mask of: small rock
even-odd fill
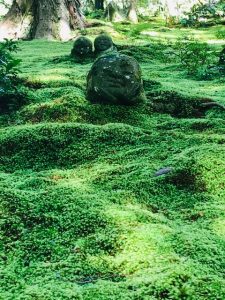
[[[155,173],[154,176],[157,177],[170,173],[172,170],[173,172],[173,168],[171,167],[164,167],[166,168],[162,168]]]
[[[73,48],[71,52],[71,55],[74,57],[84,58],[89,56],[91,55],[93,50],[93,46],[92,41],[87,38],[82,36],[82,37],[77,38],[74,43]]]
[[[97,37],[96,38],[94,42],[95,53],[98,54],[99,54],[105,51],[109,51],[114,50],[114,46],[112,38],[108,35],[106,34],[102,34]]]

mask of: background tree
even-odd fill
[[[106,11],[106,15],[110,21],[119,21],[128,20],[134,23],[137,23],[138,21],[137,6],[137,0],[116,0],[118,1],[112,0],[107,0],[105,1]]]
[[[100,10],[104,10],[104,0],[95,0],[95,9]]]
[[[71,36],[71,30],[84,27],[85,23],[81,10],[82,9],[90,14],[95,10],[105,10],[105,16],[111,21],[121,21],[128,20],[134,23],[138,23],[138,15],[147,17],[159,14],[166,19],[168,25],[183,20],[188,23],[204,18],[212,16],[218,19],[224,18],[224,0],[192,0],[188,1],[184,0],[0,0],[0,5],[5,8],[12,3],[7,14],[0,23],[0,39],[7,38],[45,38],[49,39],[56,38],[63,40],[68,40]]]
[[[49,39],[58,38],[62,40],[70,39],[71,30],[77,28],[83,28],[85,23],[84,18],[81,12],[81,5],[80,0],[13,0],[11,7],[6,15],[0,24],[0,39],[7,38],[12,38],[16,39],[21,38],[45,38]]]

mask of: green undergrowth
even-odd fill
[[[21,51],[17,54],[22,60],[20,78],[27,92],[28,102],[19,109],[0,115],[0,299],[53,300],[67,299],[86,300],[153,300],[166,299],[221,300],[225,299],[224,260],[225,242],[225,194],[224,190],[225,170],[225,152],[224,147],[225,113],[222,107],[215,106],[206,108],[203,104],[216,101],[224,106],[224,78],[218,78],[208,81],[200,81],[187,75],[177,62],[167,60],[160,50],[162,44],[166,53],[166,43],[141,35],[142,30],[157,31],[159,35],[178,35],[179,28],[165,28],[154,23],[150,25],[115,25],[113,37],[120,51],[135,57],[140,61],[143,72],[144,85],[148,101],[146,105],[133,107],[90,104],[85,98],[86,76],[92,62],[79,63],[72,61],[69,57],[73,42],[64,43],[44,41],[20,42]],[[217,27],[198,31],[204,36],[203,41],[216,39]],[[126,32],[131,26],[134,34],[139,34],[138,44],[132,44],[132,37]],[[168,172],[158,177],[156,172],[166,167]],[[94,27],[85,33],[94,37]],[[112,32],[111,24],[107,31]],[[155,54],[151,47],[154,43]]]

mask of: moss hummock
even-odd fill
[[[201,40],[208,41],[212,51],[221,52],[223,41],[217,38],[218,26],[206,29],[162,28],[162,24],[154,20],[149,24],[118,24],[87,29],[87,33],[93,40],[102,29],[113,35],[115,42],[138,59],[142,69],[145,89],[148,98],[146,104],[132,106],[91,103],[85,99],[86,87],[86,77],[92,65],[88,62],[82,65],[70,59],[57,59],[68,57],[73,42],[66,43],[43,41],[21,41],[18,56],[22,60],[20,77],[29,91],[29,103],[0,115],[0,299],[76,300],[157,300],[162,299],[181,300],[221,300],[225,299],[224,259],[225,239],[225,188],[224,150],[225,114],[221,107],[212,107],[199,114],[198,110],[202,100],[210,99],[224,105],[224,77],[203,81],[190,77],[176,61],[170,59],[170,45],[184,33],[191,33]],[[161,169],[172,170],[160,176],[154,176]]]

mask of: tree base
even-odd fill
[[[41,0],[37,1],[31,0],[22,0],[20,1],[14,0],[12,5],[8,13],[0,24],[0,40],[9,39],[31,39],[35,38],[52,40],[53,39],[67,40],[71,39],[71,30],[78,28],[84,28],[85,23],[82,15],[79,9],[79,3],[77,0],[71,1],[61,0],[53,5],[51,0]]]

